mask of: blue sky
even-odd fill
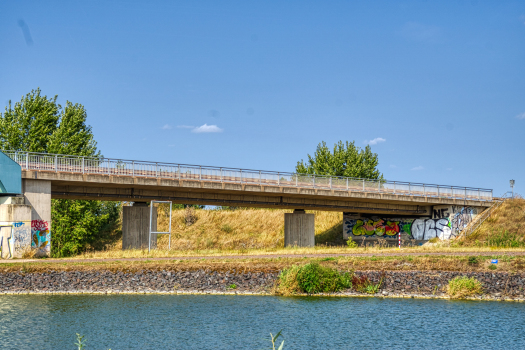
[[[498,196],[509,189],[508,179],[516,179],[516,191],[525,195],[525,1],[478,1],[201,1],[197,2],[155,1],[3,1],[0,6],[0,102],[4,105],[38,87],[48,96],[58,95],[61,102],[70,101],[85,104],[100,149],[106,157],[289,171],[293,171],[297,161],[314,152],[316,145],[324,139],[330,146],[339,140],[353,140],[362,148],[369,142],[379,155],[379,168],[387,179],[489,188]]]

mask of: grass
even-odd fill
[[[337,292],[351,287],[352,274],[348,273],[340,273],[337,269],[327,266],[323,266],[316,262],[312,262],[304,265],[296,265],[283,269],[279,276],[275,292],[280,295],[291,295],[304,293],[311,294]]]
[[[464,246],[479,247],[508,248],[521,248],[525,247],[525,199],[521,198],[516,198],[507,200],[497,209],[492,214],[474,233],[465,238],[462,242]]]
[[[447,293],[451,298],[458,299],[481,294],[483,293],[483,289],[481,283],[477,279],[473,277],[469,278],[465,276],[459,276],[449,281],[447,288]]]
[[[368,270],[383,271],[450,271],[473,272],[488,272],[494,264],[490,264],[491,259],[498,259],[498,272],[516,273],[525,271],[525,256],[510,256],[490,251],[489,253],[472,256],[454,256],[440,255],[418,256],[340,256],[335,259],[328,259],[324,257],[309,257],[295,256],[284,258],[279,257],[259,258],[217,258],[211,257],[204,259],[178,258],[162,260],[108,260],[94,261],[62,260],[52,261],[48,260],[33,262],[17,262],[13,260],[0,264],[0,272],[37,273],[49,271],[76,271],[101,270],[133,272],[146,269],[153,270],[188,271],[204,270],[222,272],[235,271],[243,273],[250,272],[268,272],[275,273],[294,265],[316,262],[322,265],[342,270],[364,271]],[[478,263],[472,264],[473,257]]]

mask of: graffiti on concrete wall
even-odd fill
[[[411,233],[413,238],[417,240],[428,240],[436,237],[443,240],[451,238],[451,229],[449,226],[449,220],[444,218],[439,219],[416,219],[413,223],[411,229]]]
[[[376,218],[359,218],[345,217],[344,219],[343,228],[346,236],[352,235],[355,236],[379,236],[389,237],[395,236],[400,233],[406,233],[410,235],[410,229],[413,219],[404,219],[390,218],[386,219]]]
[[[50,250],[50,240],[51,236],[48,222],[41,220],[31,220],[31,236],[32,242],[31,246],[35,249],[38,249],[40,253],[48,253]]]
[[[12,257],[12,240],[11,233],[12,229],[10,225],[0,225],[0,257],[3,259],[8,259]]]
[[[30,225],[23,222],[18,222],[13,224],[12,234],[13,250],[13,257],[22,257],[25,252],[31,249],[32,244],[31,241],[31,229]]]
[[[459,235],[464,228],[469,224],[478,213],[478,208],[468,207],[452,206],[452,212],[450,220],[451,224],[451,228],[454,235]]]
[[[343,232],[344,238],[360,236],[363,237],[381,237],[385,238],[394,236],[405,233],[408,238],[419,240],[428,240],[436,237],[445,240],[457,237],[466,226],[472,221],[474,217],[480,213],[480,209],[466,206],[434,206],[431,211],[431,217],[414,219],[392,218],[378,218],[380,217],[363,218],[356,214],[345,214],[343,220]]]

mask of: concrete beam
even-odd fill
[[[25,201],[25,204],[31,206],[31,234],[32,248],[36,249],[36,254],[42,256],[50,256],[51,228],[51,180],[41,180],[23,179],[22,184],[22,189]]]
[[[134,203],[134,206],[127,206],[123,207],[122,233],[123,233],[122,242],[122,249],[148,249],[149,245],[150,215],[150,207],[145,203]],[[157,208],[153,206],[153,215],[151,219],[151,223],[152,231],[157,231]],[[157,246],[157,234],[151,234],[151,249],[155,249]]]
[[[285,213],[284,227],[285,237],[285,247],[290,247],[294,246],[301,247],[311,247],[315,246],[315,214],[306,214],[304,210],[295,210],[294,213]]]

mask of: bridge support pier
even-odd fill
[[[150,208],[146,202],[136,202],[131,206],[127,206],[123,207],[122,234],[122,249],[148,249],[149,244],[148,244],[150,224]],[[152,231],[157,231],[157,208],[153,206],[153,215],[151,223]],[[157,247],[157,234],[151,234],[151,248],[153,249]]]
[[[293,213],[285,213],[285,223],[284,227],[285,237],[285,247],[295,246],[300,247],[315,247],[315,214],[306,214],[304,210],[300,209],[295,209]]]
[[[36,249],[36,256],[50,256],[51,230],[51,180],[22,179],[22,190],[24,197],[25,204],[31,206],[31,248]]]

